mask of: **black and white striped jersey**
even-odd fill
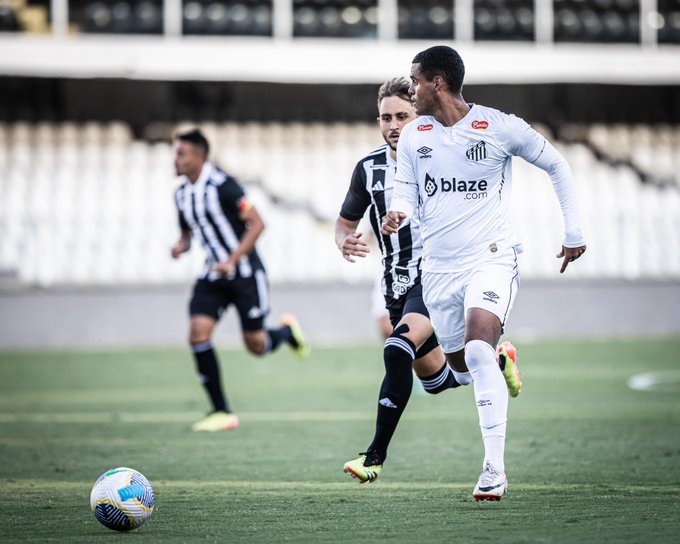
[[[237,248],[246,230],[246,223],[239,218],[243,207],[248,205],[244,191],[236,180],[209,162],[205,162],[198,180],[192,184],[185,176],[175,192],[175,201],[178,211],[180,227],[184,230],[190,230],[194,239],[200,242],[206,254],[205,266],[199,275],[201,279],[215,280],[224,277],[212,270],[214,264],[228,259],[229,255]],[[239,260],[234,277],[251,277],[255,271],[265,269],[255,248],[250,254],[242,256]]]
[[[391,202],[396,168],[396,162],[390,157],[388,144],[384,144],[359,161],[355,167],[347,194],[341,208],[340,216],[350,221],[359,221],[370,207],[369,220],[383,256],[384,275],[383,280],[383,294],[388,298],[398,299],[407,292],[419,276],[422,247],[419,222],[413,220],[394,234],[385,236],[380,233],[381,218],[385,215]]]

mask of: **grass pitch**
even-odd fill
[[[341,472],[343,463],[365,449],[372,437],[378,386],[383,374],[380,346],[314,350],[310,361],[299,362],[285,349],[266,359],[256,359],[240,350],[219,352],[228,396],[242,423],[237,430],[214,434],[191,433],[190,425],[208,409],[188,350],[0,351],[0,540],[10,542],[224,542],[363,543],[492,542],[496,544],[530,542],[676,542],[680,524],[680,338],[657,340],[554,342],[518,345],[525,388],[519,398],[511,399],[506,454],[510,493],[499,503],[475,503],[470,494],[481,469],[482,447],[471,386],[430,397],[416,389],[396,435],[380,480],[362,486]],[[148,476],[156,492],[156,511],[145,525],[131,533],[118,534],[97,523],[89,508],[89,493],[94,480],[107,469],[129,465]],[[641,373],[655,373],[636,380],[644,390],[630,389],[628,379]]]

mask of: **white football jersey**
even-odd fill
[[[562,209],[565,222],[565,246],[576,247],[583,244],[576,199],[568,166],[557,150],[523,120],[492,108],[472,104],[468,114],[453,126],[445,127],[432,116],[422,116],[402,128],[397,150],[398,158],[395,188],[391,209],[411,215],[417,213],[420,219],[423,242],[422,270],[430,272],[459,272],[467,270],[486,259],[489,254],[518,244],[509,224],[509,207],[512,182],[512,156],[518,156],[546,170],[550,175]]]

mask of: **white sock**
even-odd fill
[[[495,469],[501,473],[505,473],[504,457],[506,424],[505,423],[489,429],[482,428],[483,441],[485,449],[484,464],[488,461],[492,464]]]
[[[508,392],[502,373],[496,361],[496,350],[484,341],[478,340],[472,340],[465,345],[465,361],[472,377],[479,418],[485,449],[485,459],[491,462],[496,470],[504,472],[504,449],[508,402]]]
[[[451,370],[452,373],[457,382],[461,385],[467,385],[472,383],[472,377],[469,371],[467,372],[458,372],[454,370]]]

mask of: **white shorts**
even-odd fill
[[[444,353],[452,353],[464,349],[465,321],[468,310],[473,307],[484,309],[498,316],[502,327],[505,328],[519,285],[518,251],[511,247],[501,253],[492,255],[488,260],[461,274],[423,272],[422,279],[424,302],[428,309],[432,323]]]

